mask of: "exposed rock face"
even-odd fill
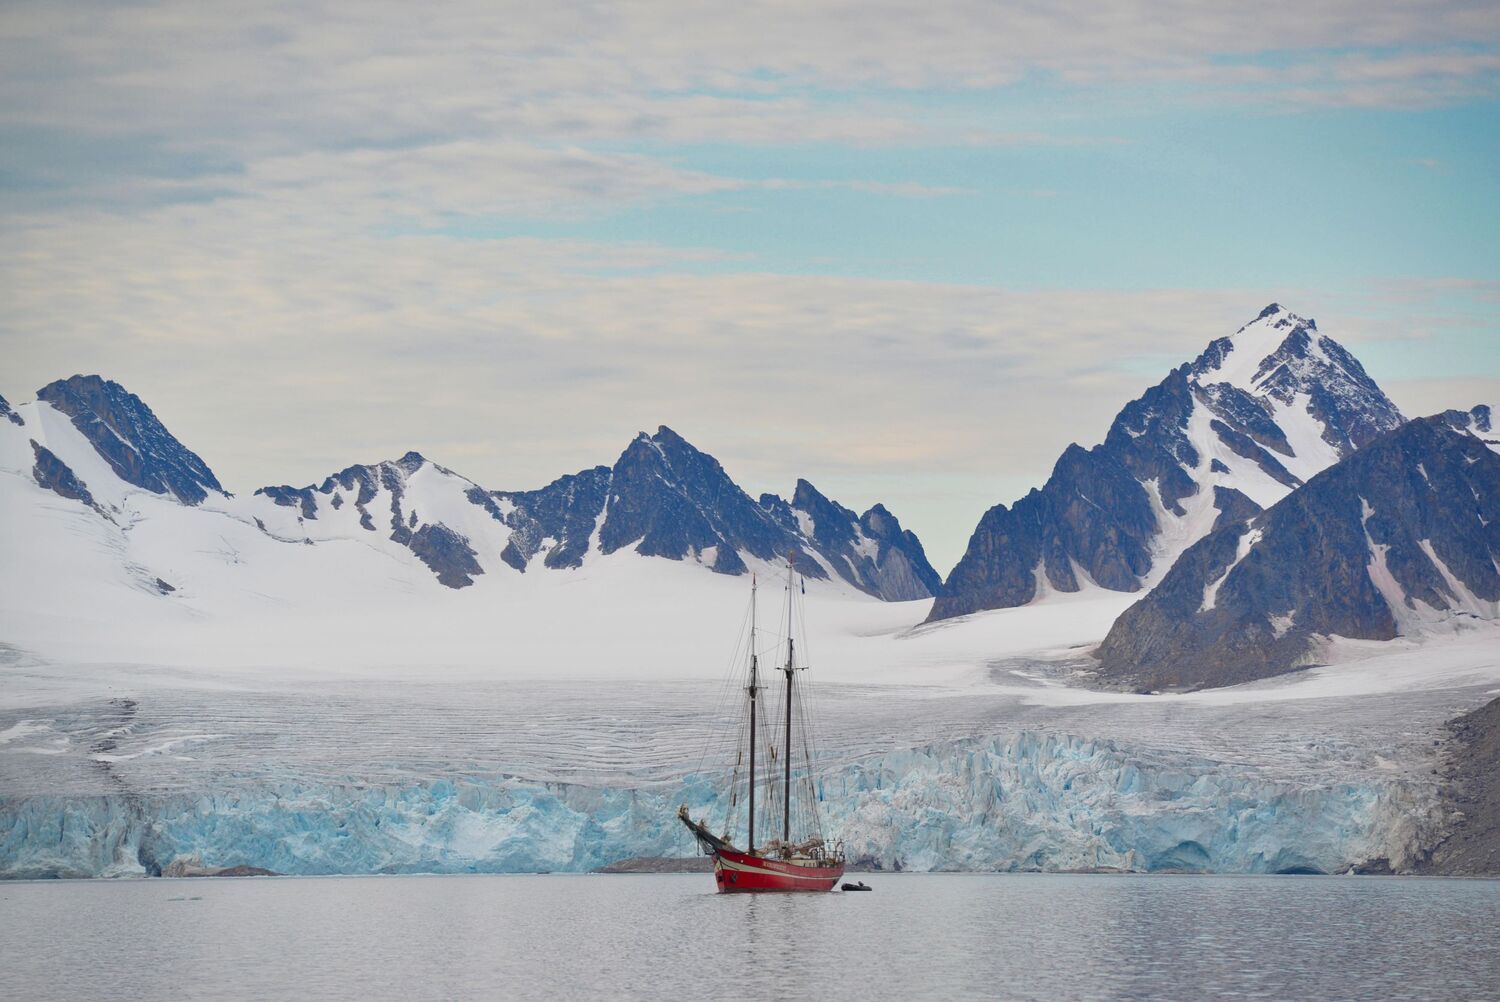
[[[1320,334],[1314,320],[1300,318],[1271,303],[1253,323],[1265,324],[1270,331],[1286,333],[1278,348],[1260,361],[1251,380],[1255,394],[1290,408],[1302,397],[1307,401],[1306,410],[1321,423],[1323,440],[1334,448],[1342,458],[1400,424],[1402,415],[1364,370],[1356,358],[1334,340]],[[1225,371],[1223,366],[1214,364],[1213,359],[1230,354],[1235,346],[1233,337],[1217,340],[1194,364],[1194,374],[1208,380]],[[1292,455],[1289,449],[1281,449],[1284,455]]]
[[[877,503],[860,516],[860,528],[866,539],[875,541],[877,549],[873,569],[865,572],[870,585],[866,590],[888,600],[914,600],[932,597],[942,585],[940,575],[930,563],[919,539],[912,531],[903,529],[896,517],[881,504]]]
[[[1264,509],[1238,490],[1215,485],[1214,507],[1219,513],[1213,525],[1215,530],[1227,525],[1248,520]]]
[[[747,570],[739,551],[770,561],[791,556],[799,571],[810,578],[826,578],[826,572],[805,550],[802,539],[789,532],[730,479],[716,459],[696,449],[665,425],[653,436],[639,435],[614,465],[607,508],[599,539],[601,551],[607,554],[628,546],[645,555],[680,559],[713,549],[713,570],[737,575]]]
[[[1446,411],[1439,416],[1445,423],[1456,430],[1476,437],[1494,451],[1500,452],[1500,428],[1495,425],[1495,415],[1496,407],[1486,404],[1480,404],[1467,411],[1455,410]]]
[[[6,418],[13,424],[20,426],[24,425],[24,420],[17,414],[12,409],[3,396],[0,396],[0,417]]]
[[[940,582],[916,538],[879,504],[860,516],[824,497],[805,481],[800,481],[792,504],[770,493],[754,502],[728,475],[715,458],[699,450],[664,425],[653,435],[639,434],[610,468],[601,466],[560,478],[539,491],[480,491],[469,499],[487,510],[494,520],[513,529],[501,558],[523,572],[539,552],[546,568],[579,567],[592,546],[607,554],[629,547],[646,556],[700,560],[719,573],[740,574],[747,570],[741,553],[773,561],[791,556],[801,574],[823,580],[831,572],[871,594],[890,600],[928,597]]]
[[[49,384],[38,391],[37,397],[72,419],[72,423],[123,481],[159,494],[170,494],[186,505],[203,502],[209,491],[223,493],[223,489],[207,465],[173,436],[141,400],[116,383],[94,376],[76,376]]]
[[[1311,476],[1400,424],[1401,416],[1352,355],[1316,330],[1316,325],[1273,304],[1233,336],[1214,340],[1195,361],[1181,366],[1119,413],[1101,444],[1087,450],[1071,444],[1060,457],[1047,483],[1011,506],[997,505],[982,517],[965,554],[940,589],[929,620],[1025,604],[1052,590],[1070,592],[1091,585],[1118,591],[1138,591],[1166,569],[1186,545],[1216,525],[1276,502]]]
[[[871,594],[891,602],[926,598],[935,593],[941,582],[915,535],[902,529],[897,519],[878,503],[861,515],[827,498],[805,479],[798,480],[790,505],[773,495],[763,495],[759,504],[785,527],[801,534],[840,576]]]
[[[481,491],[470,500],[485,507],[495,519],[514,528],[502,557],[509,564],[522,572],[549,539],[553,542],[543,558],[543,565],[550,568],[575,568],[581,565],[609,491],[612,475],[610,467],[599,466],[561,477],[540,490],[517,492],[494,492],[492,498]],[[510,504],[510,515],[505,515],[494,500]]]
[[[312,519],[317,518],[317,505],[312,486],[297,489],[286,486],[271,486],[258,489],[255,494],[267,496],[280,506],[299,507],[302,517]]]
[[[1456,822],[1417,868],[1419,873],[1492,877],[1500,876],[1500,699],[1494,699],[1478,709],[1455,719],[1449,725],[1452,741],[1444,763],[1444,796]]]
[[[536,554],[544,552],[543,565],[550,568],[579,567],[592,545],[605,554],[629,547],[643,555],[702,560],[719,573],[744,574],[743,552],[770,561],[791,555],[800,572],[812,578],[826,578],[830,570],[864,590],[889,600],[928,596],[939,580],[924,555],[919,541],[878,504],[862,517],[832,502],[801,480],[793,506],[775,495],[763,494],[757,503],[732,481],[718,462],[663,425],[655,435],[640,434],[611,467],[598,467],[562,478],[535,492],[496,491],[470,499],[488,509],[495,520],[515,528],[503,555],[506,562],[523,571]]]
[[[455,589],[473,584],[473,576],[485,573],[465,538],[442,524],[423,524],[411,535],[407,545],[436,575],[440,583]]]
[[[87,487],[61,459],[33,439],[30,443],[35,457],[35,465],[33,469],[33,477],[40,486],[47,488],[65,498],[79,501],[91,507],[96,504]]]
[[[1117,620],[1098,652],[1101,675],[1145,689],[1198,688],[1230,684],[1293,670],[1316,656],[1318,639],[1330,636],[1385,640],[1453,616],[1500,617],[1500,457],[1472,435],[1455,432],[1443,416],[1415,420],[1374,441],[1260,514],[1220,527],[1184,552],[1158,586]]]
[[[1064,452],[1045,488],[1033,491],[1010,508],[998,504],[983,516],[964,556],[944,584],[929,619],[936,620],[986,609],[1024,605],[1047,589],[1074,592],[1087,580],[1120,591],[1138,591],[1140,578],[1151,569],[1149,540],[1158,525],[1147,493],[1118,458],[1100,447],[1086,451],[1075,445]]]

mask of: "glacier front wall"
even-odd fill
[[[966,740],[888,753],[831,770],[820,778],[824,812],[855,864],[901,870],[1175,870],[1242,873],[1339,872],[1385,858],[1398,870],[1410,862],[1435,825],[1437,807],[1430,791],[1401,779],[1363,784],[1268,781],[1248,769],[1203,759],[1131,753],[1105,741],[1023,731],[1014,737]],[[155,875],[175,862],[208,868],[255,866],[286,874],[328,874],[586,871],[626,857],[688,855],[692,840],[674,817],[676,805],[686,802],[695,816],[718,817],[710,777],[695,775],[680,781],[633,788],[467,777],[400,786],[283,783],[249,785],[214,794],[38,796],[0,800],[0,877],[19,878]]]

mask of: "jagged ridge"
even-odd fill
[[[611,467],[598,466],[559,478],[545,487],[530,491],[489,490],[412,452],[393,462],[351,466],[316,485],[262,487],[256,495],[295,513],[293,524],[285,524],[269,513],[260,516],[262,525],[288,537],[302,534],[312,541],[342,531],[331,524],[355,520],[348,528],[383,534],[422,558],[444,584],[461,588],[501,564],[523,574],[535,564],[550,570],[578,569],[590,553],[609,554],[628,548],[644,556],[697,561],[719,573],[745,574],[745,554],[768,562],[790,558],[804,576],[815,579],[840,578],[871,594],[891,601],[930,597],[940,582],[916,537],[879,504],[859,516],[824,497],[802,480],[791,504],[771,494],[754,501],[727,475],[720,463],[664,425],[654,435],[638,434]],[[424,485],[414,497],[412,482],[420,474]]]
[[[1047,483],[1010,507],[998,504],[983,515],[960,562],[944,582],[929,618],[938,620],[983,610],[1024,605],[1050,590],[1072,592],[1091,585],[1122,592],[1139,591],[1169,566],[1184,547],[1227,517],[1272,504],[1313,475],[1401,423],[1400,413],[1347,350],[1317,331],[1316,324],[1273,303],[1231,337],[1220,338],[1120,411],[1102,443],[1088,450],[1072,444],[1062,453]]]

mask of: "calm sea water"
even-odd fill
[[[0,884],[0,996],[17,999],[608,999],[624,997],[694,999],[1124,998],[1467,999],[1500,996],[1500,882],[1364,878],[1142,877],[1043,875],[872,875],[873,893],[754,897],[715,895],[707,874],[686,875],[385,877],[54,882]]]

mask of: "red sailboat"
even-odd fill
[[[678,816],[695,837],[704,853],[713,857],[716,885],[721,893],[830,891],[837,883],[845,868],[842,843],[828,844],[823,836],[816,781],[812,774],[812,749],[810,720],[795,677],[807,667],[798,664],[793,615],[800,594],[793,591],[794,567],[789,559],[786,596],[787,612],[784,662],[772,670],[784,676],[779,706],[762,707],[771,700],[770,686],[762,686],[756,623],[756,583],[752,577],[747,668],[739,738],[726,801],[726,816],[717,835],[703,819],[692,820],[685,804],[678,809]],[[742,802],[746,807],[744,848],[732,842]],[[756,845],[757,822],[763,831],[779,829],[779,835]],[[794,769],[794,754],[800,750],[801,760]]]

